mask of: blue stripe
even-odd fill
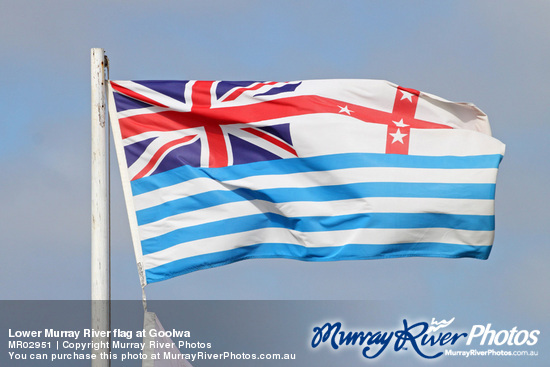
[[[173,200],[156,206],[136,211],[138,225],[151,223],[167,217],[196,210],[233,202],[256,200],[261,200],[273,203],[281,203],[299,201],[323,202],[358,198],[377,197],[441,198],[460,199],[485,199],[494,200],[495,184],[463,184],[441,183],[418,183],[370,182],[341,185],[323,186],[304,188],[277,188],[261,190],[253,190],[242,188],[234,190],[216,190]]]
[[[147,108],[152,106],[152,105],[121,94],[115,91],[113,95],[115,101],[115,105],[117,112],[134,109]]]
[[[282,86],[278,87],[273,87],[269,90],[267,92],[254,95],[254,97],[269,95],[275,95],[281,93],[288,92],[292,92],[303,82],[298,82],[300,83],[292,84],[286,84]]]
[[[204,177],[214,179],[219,181],[234,180],[257,175],[274,175],[306,172],[325,171],[337,169],[373,167],[420,168],[451,169],[489,169],[498,168],[502,158],[501,154],[459,157],[455,156],[444,156],[440,157],[366,153],[348,153],[306,158],[293,158],[264,162],[257,162],[218,168],[198,168],[187,166],[182,166],[169,171],[142,178],[131,182],[133,196],[197,178]]]
[[[430,257],[453,258],[467,257],[486,260],[490,254],[491,246],[475,246],[440,243],[412,243],[389,245],[356,245],[352,244],[338,247],[308,248],[301,246],[284,243],[267,243],[251,246],[177,260],[145,271],[148,284],[168,279],[191,272],[225,265],[247,259],[274,258],[283,258],[314,262],[344,260],[360,260],[405,257]]]
[[[468,215],[459,215],[436,213],[366,213],[332,216],[288,217],[269,212],[228,219],[177,229],[168,233],[142,241],[142,250],[144,255],[160,251],[178,244],[207,238],[244,232],[264,228],[284,228],[301,232],[340,231],[365,228],[386,229],[439,228],[450,228],[458,230],[483,231],[494,231],[494,216]]]

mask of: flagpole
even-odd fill
[[[110,331],[110,253],[109,218],[109,192],[107,144],[109,143],[107,137],[108,130],[106,122],[105,74],[106,60],[103,48],[91,48],[91,139],[92,151],[91,164],[92,168],[91,175],[91,204],[92,208],[91,219],[91,298],[92,302],[91,309],[91,325],[93,330],[100,331]],[[92,360],[92,367],[110,367],[110,336],[96,336],[92,338],[92,342],[99,343],[100,349],[92,349],[96,359]]]

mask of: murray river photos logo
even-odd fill
[[[410,323],[404,318],[403,327],[393,331],[346,331],[341,322],[326,322],[323,326],[314,326],[311,344],[312,348],[317,348],[323,344],[329,346],[335,350],[345,347],[355,347],[360,349],[362,356],[368,359],[374,359],[386,351],[392,349],[396,352],[403,350],[413,350],[418,355],[427,359],[432,359],[447,355],[457,355],[451,351],[443,349],[464,343],[470,348],[481,346],[534,346],[538,342],[539,330],[518,330],[517,326],[509,330],[495,330],[490,323],[483,325],[473,325],[469,332],[447,331],[447,327],[452,324],[455,319],[437,321],[433,318],[431,324],[424,322]]]

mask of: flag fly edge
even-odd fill
[[[253,258],[284,258],[308,261],[324,261],[419,256],[487,259],[494,239],[494,195],[497,170],[505,149],[504,144],[492,137],[487,116],[473,104],[452,102],[430,94],[378,80],[316,80],[275,83],[208,81],[110,81],[109,108],[136,258],[142,286],[190,272]]]
[[[114,141],[116,152],[122,183],[124,196],[129,222],[132,240],[140,281],[142,288],[147,284],[143,263],[143,255],[141,245],[139,239],[139,233],[136,212],[134,206],[132,192],[128,170],[122,168],[126,167],[126,159],[124,153],[124,148],[120,139],[114,138]],[[111,124],[114,137],[120,137],[121,135],[120,127],[111,85],[108,81],[108,101],[109,115],[111,120]]]

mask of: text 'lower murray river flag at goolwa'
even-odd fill
[[[144,285],[194,271],[254,258],[283,258],[314,261],[376,259],[413,256],[486,259],[491,251],[494,235],[494,199],[497,170],[504,153],[504,144],[492,137],[486,115],[471,104],[449,102],[436,96],[377,80],[310,80],[289,82],[167,81],[110,81],[110,111],[138,264]]]

